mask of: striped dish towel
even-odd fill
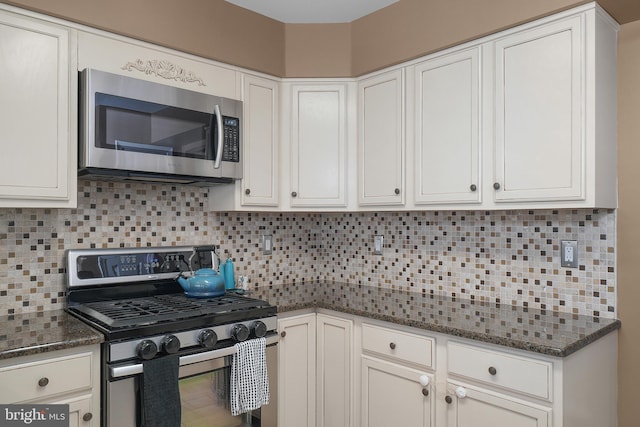
[[[235,344],[236,352],[233,356],[231,371],[230,387],[231,395],[231,407],[232,415],[236,416],[249,411],[260,408],[264,404],[269,404],[269,389],[266,360],[266,338],[258,338],[242,342]]]

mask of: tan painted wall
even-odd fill
[[[640,382],[640,271],[638,267],[640,258],[640,170],[638,166],[640,162],[640,20],[623,26],[619,35],[618,68],[618,98],[619,192],[617,260],[618,274],[618,297],[617,306],[622,325],[619,336],[619,393],[619,427],[637,427],[640,423],[640,408],[637,401],[637,386]]]
[[[351,77],[352,73],[351,66],[352,51],[351,46],[351,24],[286,24],[285,29],[285,68],[287,77]]]

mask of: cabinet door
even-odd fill
[[[71,65],[75,59],[75,34],[71,29],[5,12],[0,12],[0,92],[0,138],[4,147],[0,159],[0,207],[76,207],[76,181],[77,75]]]
[[[415,204],[480,202],[481,189],[479,161],[480,127],[480,76],[479,47],[429,60],[415,67],[416,94],[415,172]]]
[[[353,372],[352,365],[352,339],[353,321],[319,314],[317,314],[317,378],[318,404],[317,423],[318,427],[348,427],[352,425],[352,376]]]
[[[584,200],[584,155],[583,74],[584,55],[581,18],[576,17],[506,37],[495,42],[495,189],[495,201],[533,201]]]
[[[278,346],[278,426],[283,427],[298,427],[303,426],[314,427],[316,415],[316,384],[315,380],[316,366],[316,314],[279,319],[278,326],[281,337]]]
[[[550,409],[527,404],[521,401],[476,389],[448,384],[449,393],[447,394],[448,412],[448,427],[493,427],[498,426],[521,427],[548,427],[550,420]]]
[[[253,76],[245,75],[243,81],[244,121],[243,154],[244,168],[241,186],[241,205],[246,206],[277,206],[279,201],[278,192],[279,175],[278,160],[278,113],[279,109],[278,94],[278,82]]]
[[[427,386],[428,396],[423,393],[424,388],[419,381],[421,376],[426,375],[431,381],[431,377],[425,373],[405,366],[363,356],[361,360],[362,364],[362,399],[361,403],[362,417],[362,425],[369,427],[424,427],[433,425],[434,421],[433,401],[432,397],[431,386]]]
[[[359,205],[403,205],[405,201],[404,178],[404,89],[403,70],[397,70],[364,80],[359,83],[359,176]]]
[[[333,207],[346,206],[346,165],[347,143],[347,84],[324,84],[320,85],[293,85],[292,90],[291,176],[291,207],[306,207],[310,206]]]
[[[100,422],[99,408],[92,409],[92,403],[93,397],[90,395],[84,395],[58,401],[51,403],[58,404],[69,404],[69,427],[82,427],[99,426]]]

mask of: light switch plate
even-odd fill
[[[561,266],[569,268],[578,268],[578,248],[576,240],[561,240]]]
[[[375,255],[381,255],[383,254],[384,242],[384,237],[381,235],[375,235],[374,238],[374,251],[373,251]]]
[[[262,238],[262,247],[264,255],[268,255],[272,254],[273,247],[272,236],[273,235],[263,235]]]

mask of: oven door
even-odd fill
[[[257,410],[238,416],[232,416],[229,386],[230,382],[232,355],[235,347],[181,357],[180,361],[179,380],[182,427],[197,427],[207,425],[222,427],[277,427],[276,403],[277,389],[277,346],[275,342],[267,345],[266,355],[270,392],[270,403]],[[141,372],[133,373],[139,370],[138,365],[110,369],[111,379],[106,384],[104,403],[104,427],[136,427],[140,425],[140,386]],[[192,360],[204,359],[193,363]]]

